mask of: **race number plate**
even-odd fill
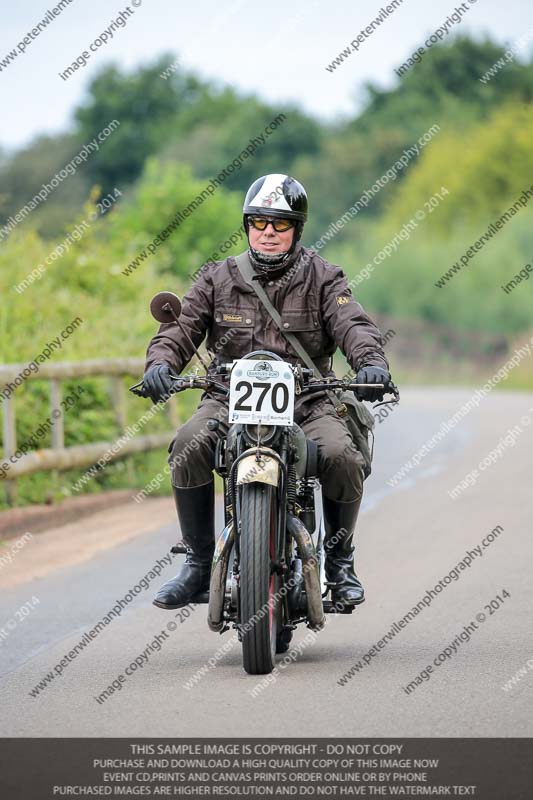
[[[295,387],[294,386],[294,376],[290,364],[275,360],[253,360],[241,359],[234,362],[231,372],[229,406],[229,421],[250,424],[293,425]]]

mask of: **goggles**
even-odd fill
[[[248,219],[253,228],[260,231],[264,231],[270,223],[276,232],[284,232],[295,226],[293,220],[279,218],[269,219],[263,217],[251,216]]]

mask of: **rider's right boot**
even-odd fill
[[[211,566],[214,550],[214,480],[199,486],[187,488],[172,487],[183,541],[187,549],[185,560],[179,573],[161,587],[153,601],[154,605],[164,609],[176,609],[193,602],[195,597],[208,591],[209,586]]]

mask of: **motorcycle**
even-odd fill
[[[285,362],[275,352],[256,350],[231,363],[219,364],[211,375],[171,376],[175,381],[171,394],[189,389],[215,390],[228,399],[228,431],[226,437],[221,433],[219,419],[208,420],[207,428],[218,433],[214,468],[223,481],[225,527],[217,539],[213,558],[208,596],[193,601],[208,603],[208,627],[220,635],[235,626],[242,646],[244,670],[250,674],[268,674],[274,669],[276,654],[287,652],[296,626],[303,623],[317,632],[325,626],[325,613],[352,613],[356,606],[335,604],[327,597],[333,585],[325,579],[324,527],[320,507],[320,489],[317,474],[317,447],[294,421],[294,396],[329,390],[353,390],[365,385],[346,379],[315,378],[311,369]],[[150,311],[157,321],[179,323],[181,304],[177,295],[163,291],[153,298]],[[129,389],[137,396],[147,397],[142,381]],[[185,546],[179,543],[171,551],[185,554]],[[395,403],[400,398],[393,384],[390,392],[395,395]],[[208,366],[195,348],[207,374]]]

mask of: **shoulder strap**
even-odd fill
[[[323,377],[321,373],[301,343],[295,335],[286,331],[283,327],[281,316],[268,297],[267,293],[261,285],[258,280],[253,280],[257,275],[253,268],[247,250],[234,258],[240,273],[248,285],[250,285],[282,334],[290,344],[308,368],[312,369],[317,376]],[[330,390],[326,393],[334,405],[339,415],[344,415],[347,410],[345,404],[340,401],[333,391]]]

